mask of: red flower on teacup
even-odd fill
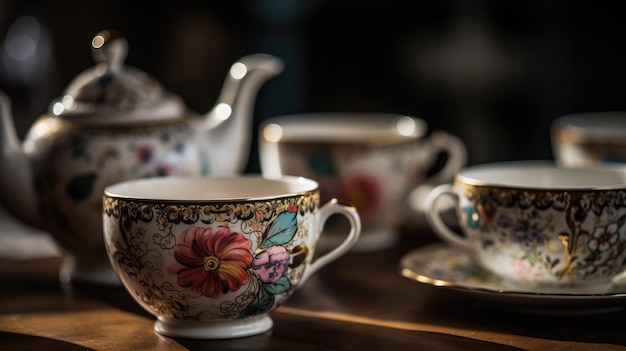
[[[343,181],[340,199],[351,203],[356,207],[361,215],[366,216],[374,213],[379,208],[382,198],[381,184],[379,182],[376,178],[365,174],[356,174]]]
[[[242,286],[248,283],[249,278],[248,271],[253,259],[250,252],[251,244],[241,233],[232,233],[228,227],[223,226],[214,231],[210,228],[190,228],[182,232],[179,236],[177,248],[174,253],[174,257],[183,267],[177,267],[178,285],[196,291],[208,297],[217,298],[228,292],[237,291]]]
[[[152,160],[154,155],[154,147],[150,144],[145,144],[141,146],[136,150],[136,156],[140,163],[146,163]]]
[[[287,270],[289,262],[289,254],[284,246],[271,246],[266,250],[256,255],[252,262],[252,268],[254,273],[259,277],[262,282],[267,283],[276,282]]]

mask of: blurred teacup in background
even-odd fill
[[[457,170],[462,167],[466,159],[465,147],[459,140],[443,131],[427,136],[427,124],[419,118],[393,114],[363,113],[310,113],[277,117],[268,120],[261,126],[259,138],[260,161],[263,177],[276,178],[285,175],[299,175],[317,180],[320,185],[322,200],[336,197],[355,205],[363,223],[363,233],[354,250],[375,250],[391,246],[397,239],[396,228],[408,211],[407,198],[412,189],[430,179],[450,180]],[[431,169],[441,153],[447,154],[446,162],[437,173],[428,178]],[[343,227],[341,221],[330,221],[328,228],[331,232]],[[323,244],[332,247],[334,243],[330,234]]]
[[[626,163],[626,112],[592,112],[564,116],[557,118],[553,123],[551,131],[551,138],[554,157],[557,163],[562,166],[580,166],[604,163]]]
[[[467,250],[483,267],[501,277],[507,285],[502,288],[523,291],[568,293],[585,292],[601,293],[607,291],[614,278],[625,269],[626,262],[626,168],[622,166],[559,167],[550,162],[521,161],[479,165],[462,169],[455,178],[454,184],[439,185],[427,197],[427,218],[433,229],[442,239],[460,250]],[[439,201],[446,197],[452,197],[456,202],[456,211],[463,234],[457,234],[441,220]]]
[[[156,317],[155,330],[164,335],[189,338],[233,338],[263,333],[271,328],[273,323],[268,313],[283,303],[316,271],[347,252],[357,240],[360,233],[360,219],[354,207],[333,200],[320,206],[318,183],[309,179],[290,177],[270,180],[255,176],[226,178],[190,178],[166,177],[127,181],[107,187],[104,194],[104,238],[109,258],[125,288],[141,306]],[[326,219],[333,214],[345,216],[350,224],[349,231],[343,233],[343,243],[324,255],[315,255],[317,242]]]

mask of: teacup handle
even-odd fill
[[[318,227],[320,231],[329,217],[335,214],[339,214],[345,216],[349,222],[350,226],[350,231],[342,243],[329,252],[315,259],[305,271],[300,281],[301,284],[308,280],[316,271],[345,254],[355,245],[360,235],[361,229],[361,223],[360,218],[354,206],[339,202],[338,200],[333,198],[319,209]]]
[[[458,195],[454,190],[453,185],[449,184],[443,184],[434,188],[427,197],[425,203],[426,212],[425,212],[427,220],[434,232],[442,239],[452,245],[465,249],[471,249],[471,245],[469,240],[465,235],[456,233],[449,228],[440,217],[440,200],[442,196],[452,196],[458,203],[459,199]]]
[[[443,153],[448,155],[445,165],[439,170],[428,178],[428,181],[435,184],[446,182],[453,178],[457,171],[465,165],[467,161],[467,151],[464,143],[457,137],[444,131],[439,130],[433,132],[428,141],[434,146],[433,153],[435,155]]]

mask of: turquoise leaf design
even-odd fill
[[[244,310],[242,310],[238,317],[240,319],[248,317],[265,313],[270,311],[274,305],[275,301],[275,296],[271,293],[266,290],[263,283],[259,281],[260,288],[256,297]]]
[[[97,172],[90,172],[88,173],[80,174],[72,178],[67,185],[67,192],[71,198],[77,201],[81,201],[87,198],[92,192],[94,183],[97,178]]]
[[[476,208],[469,206],[462,208],[462,210],[466,213],[467,217],[467,225],[472,229],[477,229],[480,225],[480,216]]]
[[[309,156],[308,161],[308,165],[311,171],[318,175],[332,175],[336,173],[332,164],[330,160],[326,155],[319,153],[314,153]]]
[[[288,278],[284,275],[283,274],[276,282],[263,284],[264,287],[266,291],[272,294],[280,294],[286,292],[291,288],[291,284]]]
[[[286,212],[288,211],[280,213],[276,218],[268,227],[266,234],[266,239],[261,248],[267,248],[273,246],[281,246],[291,242],[297,231],[297,212]]]

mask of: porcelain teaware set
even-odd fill
[[[91,49],[96,65],[78,75],[34,124],[21,144],[17,138],[8,97],[0,93],[2,165],[0,172],[0,198],[2,206],[24,222],[47,231],[69,255],[59,274],[63,283],[85,282],[100,284],[122,284],[136,301],[156,317],[155,330],[163,335],[193,338],[233,338],[263,333],[273,327],[268,313],[285,302],[314,272],[352,250],[379,250],[395,243],[395,226],[406,215],[410,193],[427,184],[432,190],[424,206],[431,227],[453,249],[468,255],[484,270],[493,273],[518,290],[604,292],[626,263],[626,171],[617,166],[569,167],[626,157],[626,148],[613,124],[623,126],[621,116],[605,116],[612,122],[584,125],[588,119],[576,116],[560,119],[552,131],[558,165],[537,162],[482,165],[465,168],[466,150],[461,140],[441,130],[428,134],[426,122],[416,117],[391,114],[331,113],[282,116],[267,120],[258,131],[262,175],[240,175],[249,156],[254,96],[264,82],[282,71],[282,60],[266,54],[247,55],[232,65],[214,108],[203,116],[188,110],[180,98],[166,91],[150,74],[124,64],[129,43],[111,31],[96,34]],[[452,197],[463,233],[455,233],[440,219],[441,198]],[[403,270],[424,278],[418,256],[402,259],[411,264]],[[445,165],[433,173],[432,168],[439,154],[447,154]]]

